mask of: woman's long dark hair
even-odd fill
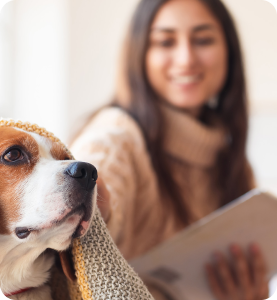
[[[126,42],[123,57],[118,91],[114,101],[114,105],[121,107],[137,121],[143,132],[152,160],[153,165],[157,175],[160,186],[168,196],[170,202],[181,224],[185,225],[189,223],[191,216],[178,187],[171,174],[168,162],[162,149],[163,135],[163,121],[157,105],[157,96],[149,84],[147,79],[145,67],[145,59],[148,43],[150,27],[156,14],[163,4],[171,0],[142,0],[139,4],[133,17]],[[224,86],[219,95],[219,104],[215,112],[206,107],[201,117],[203,121],[208,119],[211,114],[216,114],[229,133],[230,146],[219,154],[217,166],[216,184],[222,191],[221,206],[238,197],[252,188],[252,173],[247,161],[245,152],[248,120],[247,116],[246,91],[242,57],[238,36],[231,16],[220,0],[199,0],[207,7],[222,26],[227,45],[229,61],[227,78]]]

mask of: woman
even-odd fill
[[[118,89],[112,106],[101,110],[95,115],[74,143],[72,149],[77,158],[93,163],[97,168],[110,193],[110,206],[104,202],[99,202],[102,213],[105,218],[113,238],[127,260],[139,256],[193,222],[200,219],[225,204],[245,193],[254,187],[253,175],[246,158],[245,149],[247,130],[247,116],[245,82],[240,46],[233,22],[227,10],[219,0],[142,0],[139,4],[132,21],[126,43]],[[253,243],[245,253],[237,244],[230,245],[231,266],[221,253],[214,252],[214,263],[207,264],[206,269],[208,281],[217,299],[261,300],[267,297],[267,285],[264,260],[258,246]],[[163,299],[159,292],[152,290],[155,299]],[[104,199],[109,198],[102,193]]]

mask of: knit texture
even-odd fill
[[[73,254],[78,282],[82,294],[83,300],[88,300],[93,299],[97,300],[108,299],[123,299],[142,300],[153,299],[141,280],[122,256],[112,240],[106,228],[106,226],[100,214],[99,210],[97,210],[94,216],[91,228],[90,228],[88,233],[81,239],[74,240],[73,245]]]
[[[97,209],[93,218],[91,227],[86,235],[82,238],[73,240],[73,258],[75,266],[77,279],[77,285],[70,285],[71,300],[104,300],[108,299],[137,300],[154,300],[141,280],[122,256],[110,236],[98,209]],[[66,149],[65,145],[51,133],[37,125],[18,121],[0,119],[0,127],[12,127],[38,134],[60,144]]]

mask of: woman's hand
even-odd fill
[[[110,194],[106,187],[105,183],[104,182],[101,177],[98,177],[97,182],[97,194],[98,192],[97,199],[97,204],[103,218],[106,223],[109,221],[111,215],[110,198]]]
[[[266,265],[262,254],[258,245],[254,244],[250,244],[247,254],[237,245],[235,244],[230,247],[231,259],[230,263],[219,251],[214,254],[214,263],[206,265],[206,271],[209,284],[211,289],[218,300],[262,300],[268,298],[268,282],[266,278]]]

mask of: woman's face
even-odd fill
[[[179,108],[188,110],[192,114],[197,115],[205,103],[212,97],[216,96],[220,91],[224,84],[227,71],[227,49],[223,31],[219,23],[205,6],[199,0],[171,0],[161,7],[153,21],[149,35],[149,44],[146,56],[146,68],[147,76],[151,86],[159,96],[172,105]]]

